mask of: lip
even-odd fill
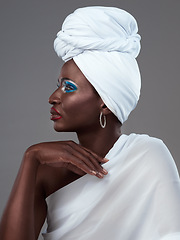
[[[51,115],[51,120],[57,120],[62,118],[62,115],[61,117],[60,112],[53,107],[52,107],[50,111]]]
[[[58,115],[56,114],[61,115],[60,112],[53,107],[52,107],[50,111],[51,114],[54,115]]]

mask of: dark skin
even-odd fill
[[[53,108],[51,111],[52,115],[51,117],[54,122],[54,129],[59,132],[64,131],[76,131],[79,140],[79,144],[71,141],[63,141],[40,143],[32,146],[27,149],[25,153],[15,182],[8,202],[1,221],[0,230],[0,239],[5,240],[33,240],[37,239],[42,226],[45,220],[47,212],[47,208],[45,198],[54,192],[86,174],[103,179],[108,173],[103,167],[103,163],[109,161],[104,158],[121,134],[121,124],[117,119],[105,105],[97,93],[76,65],[72,59],[63,65],[59,79],[59,88],[50,96],[49,101]],[[107,124],[104,129],[100,126],[99,119],[100,111],[106,116]],[[71,84],[75,85],[76,89],[69,92],[69,85],[65,85],[67,79]],[[66,80],[61,79],[66,77]]]

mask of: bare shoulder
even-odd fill
[[[37,188],[44,194],[44,198],[48,197],[49,195],[63,187],[79,178],[80,176],[76,174],[65,168],[60,168],[52,167],[45,165],[40,165],[38,171],[36,183]]]

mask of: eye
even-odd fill
[[[67,81],[63,81],[62,84],[62,90],[67,93],[76,91],[77,89],[76,85],[71,82]]]

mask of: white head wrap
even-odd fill
[[[126,120],[131,111],[136,107],[140,94],[141,82],[139,70],[135,57],[136,58],[139,53],[140,49],[140,37],[137,33],[138,29],[136,21],[133,16],[123,10],[112,7],[86,7],[84,8],[80,8],[66,18],[62,26],[62,30],[57,33],[57,37],[54,42],[54,47],[58,56],[62,58],[65,62],[73,58],[79,68],[88,80],[94,87],[106,105],[117,117],[122,124]]]

